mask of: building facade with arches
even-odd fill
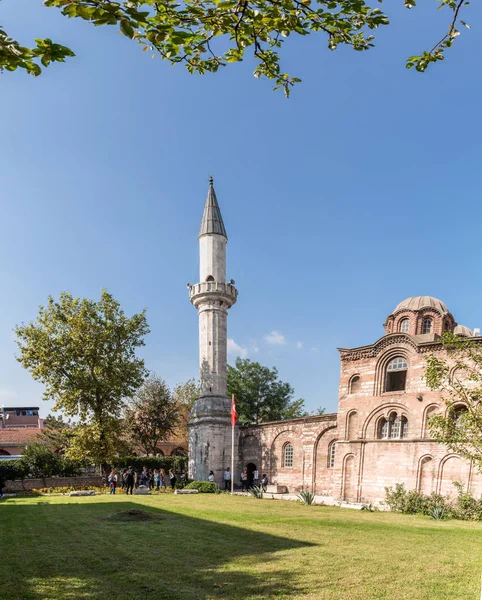
[[[285,486],[289,492],[298,492],[302,489],[313,489],[317,494],[345,502],[360,503],[383,501],[386,487],[402,482],[408,489],[416,489],[425,493],[455,493],[454,481],[459,482],[477,496],[482,494],[482,477],[475,467],[431,438],[428,422],[430,416],[447,409],[442,400],[440,391],[431,391],[424,380],[425,360],[428,353],[444,353],[440,337],[446,330],[465,337],[474,337],[472,330],[458,324],[443,302],[430,296],[416,296],[402,301],[384,323],[385,334],[373,344],[351,349],[339,349],[341,362],[338,407],[337,413],[245,427],[240,430],[239,449],[241,465],[251,465],[268,476],[270,483]],[[454,413],[454,419],[465,409],[461,405]]]

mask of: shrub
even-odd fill
[[[386,503],[392,511],[408,514],[412,514],[417,513],[426,515],[435,519],[450,518],[454,518],[464,520],[469,520],[482,521],[482,499],[475,499],[468,491],[464,491],[463,484],[453,482],[458,494],[455,498],[434,493],[427,495],[411,490],[406,490],[403,484],[396,484],[394,489],[390,487],[385,488],[386,494]]]
[[[185,489],[193,489],[197,490],[201,493],[217,493],[219,488],[215,482],[201,481],[196,480],[189,483],[185,486]]]
[[[249,494],[256,498],[261,499],[263,498],[264,491],[262,487],[260,486],[254,486],[248,490]]]
[[[315,495],[314,492],[307,490],[303,490],[305,491],[301,491],[298,497],[301,502],[306,505],[310,505],[314,504],[315,499]]]

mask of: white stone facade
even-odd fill
[[[233,282],[226,282],[226,251],[227,237],[211,179],[204,211],[199,238],[200,258],[200,283],[190,286],[189,290],[191,303],[197,308],[199,319],[199,349],[201,396],[195,403],[191,415],[189,426],[189,478],[207,481],[210,470],[214,471],[216,483],[222,484],[224,471],[231,463],[232,431],[230,413],[230,400],[227,396],[227,318],[228,310],[236,301],[238,292]],[[236,431],[235,457],[237,457],[237,442],[238,432]]]

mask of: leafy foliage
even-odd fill
[[[254,497],[258,499],[263,499],[264,494],[264,490],[262,486],[254,486],[250,488],[249,487],[248,493]]]
[[[241,62],[249,52],[256,61],[254,76],[267,78],[275,82],[275,89],[283,89],[288,96],[292,86],[301,80],[284,72],[280,65],[280,51],[286,39],[294,35],[322,34],[330,51],[341,45],[347,45],[358,51],[366,50],[373,46],[373,30],[389,24],[388,18],[379,7],[371,8],[362,0],[186,0],[180,3],[173,0],[45,0],[45,6],[59,8],[64,16],[87,20],[96,26],[111,25],[118,27],[123,35],[138,42],[144,50],[153,52],[173,64],[183,63],[190,73],[215,72],[230,63]],[[23,68],[33,75],[41,74],[41,65],[47,66],[53,61],[62,62],[68,56],[74,56],[72,51],[47,39],[36,39],[37,46],[32,49],[23,47],[0,30],[0,68],[11,70]],[[443,60],[445,50],[451,47],[459,33],[458,24],[468,27],[459,17],[460,8],[470,3],[464,0],[440,0],[439,7],[452,10],[452,17],[446,33],[431,50],[408,59],[406,67],[424,71],[430,63]],[[404,0],[405,6],[410,9],[416,5],[415,0]]]
[[[56,476],[61,476],[68,477],[80,475],[81,471],[81,465],[70,459],[54,452],[48,448],[42,443],[38,442],[34,442],[29,444],[19,461],[22,471],[27,473],[32,476],[42,478]]]
[[[433,390],[442,390],[442,398],[448,410],[444,413],[436,414],[430,418],[429,424],[431,435],[435,440],[444,444],[468,460],[473,460],[480,470],[482,466],[482,400],[482,345],[478,342],[469,338],[463,338],[446,332],[442,339],[443,348],[446,352],[447,358],[442,358],[434,353],[427,357],[425,376],[428,386]]]
[[[175,436],[179,439],[187,439],[188,435],[188,426],[190,414],[195,401],[200,395],[200,386],[198,381],[192,378],[184,382],[179,384],[174,387],[172,394],[174,402],[178,405],[179,409],[180,418]]]
[[[70,439],[73,433],[73,428],[70,424],[65,422],[62,417],[58,417],[49,414],[44,421],[44,427],[41,431],[40,436],[49,449],[55,452],[65,452],[70,444]]]
[[[306,505],[313,505],[315,502],[315,495],[313,491],[307,490],[302,490],[298,496],[298,498],[301,502],[302,503]]]
[[[194,480],[186,485],[184,489],[192,489],[197,490],[201,493],[218,493],[220,487],[214,482]]]
[[[454,486],[456,493],[455,497],[449,496],[444,496],[434,493],[427,495],[421,493],[414,490],[406,490],[404,484],[396,484],[394,489],[391,487],[385,487],[386,497],[385,501],[391,511],[407,514],[423,514],[431,517],[435,519],[448,518],[453,518],[463,520],[482,521],[482,498],[478,499],[474,498],[468,491],[465,491],[463,485],[458,482],[454,482]]]
[[[165,381],[152,374],[140,387],[131,403],[127,406],[125,412],[126,427],[133,445],[139,445],[147,455],[155,455],[159,442],[173,434],[180,419],[180,412],[178,404],[173,400],[170,390]]]
[[[78,423],[72,433],[67,454],[74,459],[96,464],[101,464],[112,461],[127,450],[120,417],[125,398],[132,397],[145,378],[146,372],[143,360],[136,357],[136,349],[144,345],[144,337],[149,331],[144,311],[129,318],[124,313],[115,299],[103,289],[100,301],[76,298],[67,293],[62,293],[58,302],[49,296],[47,307],[41,307],[36,321],[16,327],[17,343],[20,350],[19,362],[30,371],[33,378],[45,384],[44,399],[54,401],[54,411],[62,411],[65,416],[78,418]]]
[[[28,471],[26,465],[19,460],[2,460],[0,463],[0,482],[19,479],[24,479],[28,475]]]
[[[237,357],[234,367],[228,364],[227,375],[227,386],[228,394],[235,396],[239,422],[243,424],[258,424],[263,422],[287,419],[303,416],[304,399],[293,400],[294,390],[289,384],[278,380],[278,372],[275,366],[271,369],[263,366],[259,363]]]

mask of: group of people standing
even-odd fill
[[[250,486],[249,481],[249,476],[247,467],[244,467],[241,473],[240,479],[242,492],[246,491],[247,493],[249,487],[261,487],[265,492],[268,484],[268,479],[266,474],[263,474],[261,480],[259,478],[259,472],[256,468],[252,473],[252,482]],[[231,491],[232,477],[231,470],[228,466],[223,473],[224,487],[225,491]],[[214,482],[214,472],[211,470],[208,477],[209,481]]]
[[[165,469],[148,469],[145,466],[139,474],[131,465],[128,468],[123,470],[119,476],[113,468],[107,480],[110,490],[110,494],[115,494],[119,483],[126,494],[133,494],[133,490],[140,486],[147,486],[150,490],[167,491],[168,483],[174,491],[177,481],[177,477],[173,470],[169,469],[167,475]],[[186,473],[180,474],[180,481],[184,483],[187,481]]]

